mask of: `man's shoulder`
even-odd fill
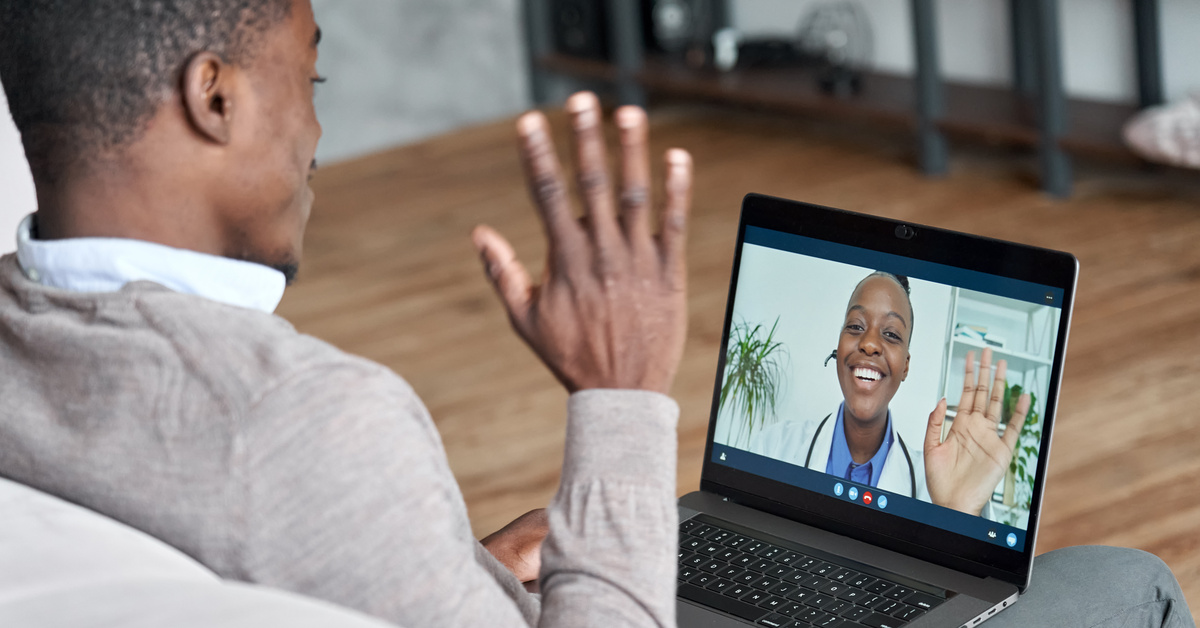
[[[281,389],[310,386],[314,380],[333,382],[352,379],[362,387],[386,388],[394,394],[412,395],[411,389],[405,381],[386,367],[365,358],[348,353],[323,340],[297,331],[291,323],[277,315],[229,305],[194,296],[165,291],[148,291],[139,295],[137,307],[151,326],[171,343],[188,370],[210,384],[214,393],[243,405],[252,405],[268,393]]]

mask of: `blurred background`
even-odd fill
[[[1200,604],[1200,435],[1200,211],[1200,64],[1196,64],[1200,3],[1193,0],[379,0],[313,0],[323,32],[316,103],[324,134],[302,269],[277,312],[300,330],[393,368],[413,385],[436,420],[478,535],[487,534],[554,495],[561,463],[566,393],[515,336],[483,277],[467,233],[481,221],[504,232],[537,277],[546,247],[522,181],[512,130],[514,114],[534,106],[546,108],[566,155],[562,100],[576,88],[595,89],[608,105],[644,103],[651,114],[653,152],[681,145],[696,157],[696,187],[689,245],[689,336],[673,395],[680,403],[678,492],[696,490],[708,427],[740,200],[748,191],[769,194],[1068,251],[1080,259],[1081,271],[1037,549],[1084,543],[1128,545],[1156,553],[1174,569],[1196,609]],[[0,106],[0,253],[13,250],[15,223],[37,206],[18,135]]]
[[[1014,87],[1018,65],[1037,61],[1036,25],[1015,16],[1035,5],[1031,0],[997,0],[829,2],[825,0],[449,0],[434,2],[409,0],[314,0],[314,9],[324,32],[319,68],[331,81],[318,91],[317,107],[325,132],[317,157],[324,165],[424,139],[457,128],[512,115],[534,104],[556,104],[577,87],[612,88],[613,81],[594,81],[595,76],[613,77],[628,56],[619,40],[635,38],[652,59],[686,57],[689,49],[712,47],[713,34],[727,26],[743,40],[807,43],[845,48],[856,71],[910,78],[918,71],[917,39],[931,34],[940,77],[956,84],[1001,88],[970,96],[986,99]],[[1117,103],[1116,120],[1133,112],[1140,105],[1180,101],[1200,87],[1194,34],[1200,27],[1200,3],[1190,0],[1059,0],[1042,4],[1055,5],[1055,30],[1063,92],[1085,105]],[[10,233],[17,219],[33,208],[32,187],[6,106],[0,105],[0,185],[6,201],[0,208],[0,234]],[[689,94],[699,99],[744,101],[748,95],[714,93],[701,71],[658,91]],[[1152,92],[1148,103],[1139,102],[1139,45],[1150,48]],[[781,58],[778,46],[763,54],[774,58],[784,82],[812,82],[811,77],[782,69],[804,67],[804,60]],[[769,94],[749,96],[785,108],[827,108],[796,97]],[[873,104],[868,96],[865,106],[848,97],[845,111],[866,107],[865,120],[896,108],[895,103]],[[923,3],[932,9],[932,33],[917,33],[913,13]],[[621,32],[621,12],[638,14],[637,33]],[[823,13],[834,22],[831,27],[803,30]],[[1146,6],[1153,16],[1147,35],[1138,33]],[[916,110],[911,91],[895,97],[907,101],[898,108]],[[1093,133],[1108,136],[1092,143],[1114,142],[1114,126]],[[942,115],[970,119],[971,113],[951,110]],[[0,251],[12,250],[10,238],[2,237]],[[975,134],[996,134],[996,129],[974,129]],[[626,100],[645,100],[644,92]],[[1010,109],[1004,117],[1021,118]]]

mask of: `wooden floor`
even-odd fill
[[[1081,273],[1038,549],[1044,551],[1072,544],[1114,544],[1146,549],[1171,565],[1197,610],[1200,602],[1200,184],[1183,174],[1081,168],[1073,199],[1055,202],[1041,195],[1029,178],[1033,163],[1002,148],[958,150],[949,178],[931,181],[916,173],[907,136],[731,111],[675,108],[652,112],[654,151],[682,145],[695,155],[697,183],[690,244],[690,336],[674,393],[681,406],[678,493],[696,489],[708,416],[740,198],[754,191],[1067,250],[1080,258]],[[537,276],[544,250],[542,235],[520,179],[511,122],[505,121],[324,169],[314,181],[317,198],[306,241],[305,264],[278,311],[301,330],[387,365],[403,375],[424,399],[438,424],[478,535],[486,534],[527,510],[545,505],[556,488],[561,458],[565,394],[514,335],[483,277],[467,235],[473,225],[486,221],[508,236]]]

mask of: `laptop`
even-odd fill
[[[1014,605],[1029,583],[1078,266],[1071,254],[751,193],[743,201],[699,491],[679,499],[678,623],[680,627],[972,627]],[[974,447],[1000,453],[979,465]]]

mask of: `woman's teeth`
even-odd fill
[[[880,372],[873,369],[860,367],[853,370],[854,377],[869,381],[878,381],[883,376]]]

